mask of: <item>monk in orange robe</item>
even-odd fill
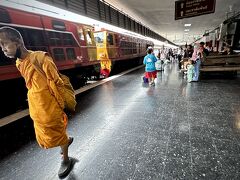
[[[2,27],[0,30],[0,45],[4,53],[8,57],[13,58],[17,58],[16,65],[21,74],[25,80],[28,91],[28,98],[30,117],[33,119],[35,132],[37,141],[41,147],[46,149],[56,147],[60,145],[63,156],[63,160],[60,168],[58,174],[61,177],[66,176],[70,172],[72,163],[72,158],[69,158],[68,153],[68,146],[72,143],[73,139],[72,137],[68,137],[66,133],[67,117],[63,110],[64,108],[64,100],[62,95],[63,91],[63,82],[58,73],[57,68],[54,63],[51,57],[44,53],[29,51],[25,48],[24,42],[22,36],[16,29],[8,27]],[[45,78],[38,72],[36,70],[31,62],[30,58],[39,58],[44,59],[42,66],[42,69],[46,76]]]

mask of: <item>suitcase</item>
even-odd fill
[[[143,81],[144,83],[148,83],[148,77],[147,79],[144,75],[143,77]]]

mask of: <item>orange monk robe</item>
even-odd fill
[[[37,58],[45,58],[42,67],[46,75],[48,82],[42,77],[40,73],[36,71],[30,61],[30,59],[33,56],[29,54],[25,59],[17,59],[16,64],[17,67],[21,73],[25,80],[28,91],[28,98],[30,117],[33,119],[36,137],[37,141],[42,148],[50,148],[58,146],[68,144],[68,137],[66,133],[67,117],[63,110],[64,105],[64,101],[60,95],[63,88],[63,82],[58,73],[55,65],[52,60],[48,55],[44,55],[44,57],[41,53],[33,52],[29,53],[34,53]]]

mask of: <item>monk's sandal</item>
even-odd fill
[[[62,161],[61,164],[59,171],[58,170],[58,175],[60,178],[65,177],[69,174],[72,168],[73,161],[72,157],[71,159],[70,157],[68,161]]]

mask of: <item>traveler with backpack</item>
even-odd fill
[[[149,79],[148,80],[150,86],[154,86],[155,84],[155,82],[154,81],[157,75],[157,73],[156,69],[155,64],[157,61],[157,59],[153,53],[152,55],[153,51],[153,49],[150,45],[147,50],[147,55],[144,57],[143,64],[145,64],[145,77]]]

